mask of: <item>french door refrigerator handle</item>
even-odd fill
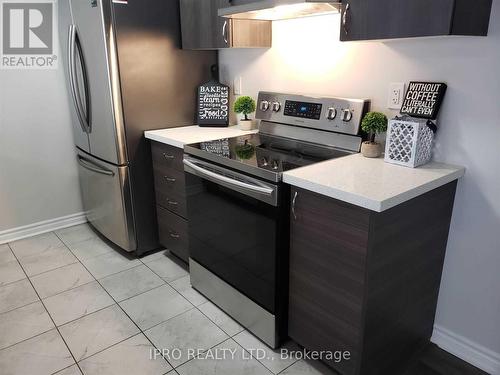
[[[71,92],[72,99],[76,110],[77,116],[83,132],[88,133],[83,117],[83,115],[78,98],[76,80],[75,71],[76,73],[75,61],[76,33],[76,29],[75,25],[69,25],[68,46],[68,64],[69,80]]]
[[[76,46],[76,53],[77,51],[81,63],[84,88],[85,101],[86,105],[85,108],[87,113],[84,113],[88,130],[88,134],[92,132],[91,108],[90,89],[87,68],[84,57],[82,48],[79,37],[77,32],[76,35],[75,44]]]
[[[205,169],[197,165],[193,162],[189,160],[184,159],[183,162],[184,164],[192,169],[201,177],[206,177],[211,179],[215,181],[220,181],[238,188],[268,196],[270,196],[274,193],[274,189],[255,185],[233,179],[213,172]]]
[[[73,96],[73,100],[77,109],[77,113],[83,130],[87,133],[91,134],[90,107],[91,106],[90,99],[89,86],[86,65],[83,56],[83,52],[78,37],[77,29],[75,25],[70,25],[69,30],[69,37],[68,56],[70,80],[70,84]],[[84,110],[80,93],[80,89],[77,78],[76,58],[77,54],[79,58],[82,70],[82,74],[84,83],[84,93],[86,106]]]
[[[105,169],[94,164],[89,161],[81,156],[77,155],[78,161],[78,163],[83,167],[91,171],[102,174],[110,176],[114,176],[115,173],[113,171]]]

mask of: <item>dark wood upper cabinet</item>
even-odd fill
[[[326,362],[342,375],[377,375],[400,374],[414,354],[428,343],[432,333],[440,283],[456,187],[455,181],[383,212],[379,213],[300,189],[292,187],[292,204],[290,236],[289,313],[288,335],[306,349],[316,351],[349,352],[351,358],[341,361],[326,358]]]
[[[254,2],[257,0],[229,0],[225,2],[227,2],[231,5],[237,6],[238,5],[242,5]]]
[[[272,23],[269,21],[229,19],[218,16],[218,9],[231,6],[234,3],[229,0],[180,0],[182,39],[182,43],[183,49],[197,50],[202,49],[245,48],[270,48],[272,43]]]
[[[455,35],[487,36],[488,31],[492,0],[478,0],[474,1],[456,0],[347,0],[343,2],[341,20],[341,29],[340,36],[342,41],[351,41],[385,39]]]

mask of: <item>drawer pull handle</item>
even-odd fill
[[[291,209],[292,213],[294,219],[297,220],[296,209],[296,203],[298,195],[298,192],[295,192],[292,201],[292,205]]]
[[[168,153],[163,153],[163,157],[168,160],[172,160],[174,159],[174,155],[166,154]]]
[[[170,233],[170,237],[174,239],[179,239],[180,237],[180,235],[175,233]]]
[[[168,182],[173,183],[177,181],[175,180],[177,179],[173,178],[167,176],[164,176],[164,179]]]
[[[178,204],[178,202],[174,201],[168,201],[168,204],[173,206],[177,206]]]
[[[227,25],[228,27],[228,22],[229,21],[225,20],[223,25],[222,32],[222,36],[224,41],[227,46],[228,42],[228,34],[227,32],[228,30]]]
[[[345,8],[344,13],[342,17],[342,26],[346,35],[350,34],[349,33],[348,25],[348,18],[350,10],[350,6],[348,2]]]

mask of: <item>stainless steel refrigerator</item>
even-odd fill
[[[73,127],[83,202],[88,220],[101,234],[126,251],[135,251],[138,255],[158,247],[158,240],[150,146],[143,136],[144,130],[193,125],[195,116],[197,86],[210,78],[210,66],[216,62],[216,53],[209,51],[181,51],[179,0],[66,0],[59,6],[68,10],[68,21],[59,26],[64,39],[65,65],[69,91],[74,111]]]

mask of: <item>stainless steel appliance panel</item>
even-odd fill
[[[87,152],[90,152],[89,138],[85,128],[77,111],[74,80],[73,72],[74,62],[79,63],[79,60],[73,60],[75,55],[70,55],[69,31],[72,24],[70,7],[69,2],[61,2],[58,7],[59,15],[59,30],[60,40],[65,42],[61,44],[61,52],[64,62],[63,66],[65,73],[70,105],[72,105],[73,111],[71,111],[71,122],[73,133],[74,142],[77,147]]]
[[[217,62],[216,51],[187,51],[181,49],[181,42],[179,1],[137,0],[125,2],[112,2],[113,16],[119,64],[120,84],[126,131],[127,152],[134,200],[134,211],[137,232],[138,254],[155,249],[159,246],[158,239],[152,160],[149,140],[144,138],[144,131],[149,130],[190,125],[194,124],[195,116],[197,86],[210,79],[210,66]],[[179,162],[182,170],[182,156]]]
[[[86,70],[86,79],[75,79],[81,77],[73,67],[75,73],[74,82],[77,86],[75,90],[77,111],[82,118],[85,107],[89,109],[86,125],[90,141],[90,154],[114,164],[127,164],[127,155],[124,130],[117,57],[112,18],[110,1],[104,0],[89,1],[75,0],[70,0],[74,27],[69,32],[69,44],[75,52],[75,63],[78,63],[78,57],[81,56],[82,65]],[[88,100],[81,94],[88,90]]]
[[[277,276],[276,261],[281,249],[277,246],[281,229],[284,224],[281,208],[263,202],[254,196],[253,192],[224,181],[219,181],[219,177],[213,178],[209,175],[200,174],[189,165],[186,165],[186,174],[189,244],[190,257],[261,306],[273,314],[276,310],[276,292]]]
[[[278,189],[276,185],[270,184],[249,176],[241,174],[219,166],[196,159],[185,156],[183,163],[186,172],[224,187],[274,206],[278,206]]]
[[[238,19],[261,20],[267,20],[271,21],[282,20],[312,16],[340,13],[341,5],[341,1],[327,0],[257,0],[255,1],[242,0],[230,2],[230,7],[220,8],[217,15],[224,17]]]
[[[258,107],[256,113],[256,118],[262,120],[291,125],[326,131],[347,134],[357,136],[360,130],[361,121],[370,106],[370,101],[366,99],[350,99],[334,97],[308,96],[293,94],[288,94],[260,91],[258,99]]]
[[[276,325],[276,317],[272,314],[264,309],[249,298],[218,277],[200,264],[189,258],[190,280],[193,287],[204,295],[244,326],[268,345],[273,348],[277,347],[279,343],[279,337]]]
[[[135,224],[133,220],[132,203],[129,175],[129,168],[125,166],[117,166],[103,162],[77,149],[77,159],[79,166],[79,172],[83,203],[86,210],[87,219],[100,233],[126,251],[136,251]]]

